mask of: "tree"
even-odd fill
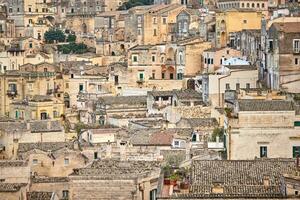
[[[67,38],[67,42],[75,42],[76,40],[76,35],[69,34]]]
[[[124,2],[118,9],[119,10],[127,10],[131,8],[136,6],[151,5],[153,4],[153,0],[129,0],[128,2]]]
[[[66,37],[64,33],[61,30],[57,29],[51,29],[47,31],[46,31],[44,35],[44,38],[47,43],[59,42],[63,42],[65,41],[65,37]]]

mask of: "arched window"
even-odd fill
[[[243,9],[245,7],[244,3],[242,3],[241,6]]]
[[[248,4],[247,2],[247,8],[251,7],[250,6],[249,2]]]
[[[257,4],[257,8],[260,8],[260,4],[258,2]]]
[[[261,7],[264,8],[265,6],[265,4],[263,2]]]
[[[252,8],[256,7],[255,6],[254,2],[253,4],[252,2]]]

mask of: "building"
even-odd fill
[[[269,29],[268,34],[268,50],[266,63],[268,86],[269,88],[277,90],[279,89],[283,89],[289,92],[298,93],[299,91],[297,87],[299,77],[298,77],[297,73],[299,68],[300,62],[300,56],[299,58],[300,49],[299,44],[300,46],[300,29],[299,22],[291,22],[289,23],[273,23]]]
[[[90,165],[84,168],[74,169],[74,172],[69,176],[71,185],[70,198],[74,200],[86,198],[97,198],[101,196],[102,199],[124,199],[122,198],[130,199],[134,198],[138,200],[146,199],[150,199],[150,195],[156,195],[157,189],[158,179],[160,172],[160,165],[156,162],[132,161],[127,161],[109,160],[105,159],[101,160],[95,161]],[[82,188],[81,190],[83,183],[86,189],[83,192]],[[98,190],[94,190],[95,186]]]
[[[292,102],[285,100],[270,100],[248,99],[243,99],[236,101],[234,110],[229,109],[225,123],[226,137],[227,158],[231,160],[236,160],[253,159],[257,157],[280,158],[296,158],[299,153],[299,146],[300,144],[297,124],[295,123],[299,117],[295,114],[295,110]]]
[[[217,12],[216,15],[216,47],[221,48],[219,47],[233,46],[234,40],[234,35],[233,33],[244,30],[248,30],[259,29],[261,28],[261,22],[263,15],[260,11],[253,11],[245,9],[232,9],[234,10],[230,10],[222,12]]]

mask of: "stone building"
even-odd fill
[[[214,72],[221,67],[226,60],[232,57],[241,57],[241,52],[238,50],[237,50],[227,47],[223,48],[212,48],[204,50],[202,56],[204,60],[203,65],[203,72],[206,73],[212,73]]]
[[[219,47],[224,47],[228,45],[233,46],[234,41],[234,37],[233,33],[240,31],[244,29],[251,30],[256,29],[260,29],[261,27],[261,22],[263,15],[261,12],[257,11],[253,11],[245,9],[236,9],[232,10],[228,10],[223,12],[217,12],[216,15],[216,47],[221,48]]]
[[[267,84],[269,88],[274,89],[283,89],[289,92],[298,93],[299,90],[297,86],[299,82],[299,78],[298,73],[300,62],[300,55],[299,57],[300,49],[300,29],[299,22],[291,22],[289,23],[273,23],[269,29],[268,34],[267,48],[268,48],[266,64],[267,76]]]
[[[18,100],[21,101],[25,99],[30,96],[39,95],[47,95],[50,90],[54,90],[55,84],[56,73],[55,72],[55,66],[51,64],[47,63],[40,63],[36,65],[28,64],[21,66],[19,71],[15,70],[7,71],[3,74],[0,75],[0,82],[2,90],[1,96],[1,115],[5,115],[9,116],[10,104],[14,101]]]
[[[250,159],[254,159],[255,157],[282,158],[295,158],[299,153],[299,147],[300,143],[299,138],[299,130],[295,123],[298,119],[292,102],[285,100],[270,100],[248,99],[243,99],[236,101],[233,111],[228,113],[225,122],[226,136],[227,158],[231,160]]]
[[[74,169],[74,172],[69,176],[71,185],[70,198],[76,200],[89,198],[98,199],[135,199],[139,200],[146,199],[150,199],[150,195],[156,194],[159,175],[160,173],[160,165],[156,162],[134,161],[129,161],[107,160],[101,160],[95,161],[90,165],[84,168]],[[82,190],[82,185],[85,185],[85,191]]]

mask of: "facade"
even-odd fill
[[[298,127],[295,126],[295,121],[297,121],[297,117],[294,110],[292,102],[283,100],[267,100],[245,99],[236,101],[235,107],[232,114],[225,123],[227,128],[227,158],[231,160],[252,159],[259,157],[276,158],[293,158],[297,157],[298,153],[299,140],[298,139]],[[235,112],[238,116],[237,119],[233,118]]]
[[[298,83],[298,77],[297,72],[299,64],[300,57],[299,56],[299,37],[300,39],[299,30],[299,22],[292,22],[290,23],[274,23],[270,28],[268,34],[268,44],[267,62],[266,60],[267,66],[268,86],[272,89],[284,89],[290,92],[297,93],[298,91],[296,86]]]
[[[244,9],[240,10],[230,10],[223,12],[217,12],[216,15],[216,47],[221,48],[219,47],[224,47],[228,45],[233,46],[232,44],[234,41],[234,37],[233,33],[240,31],[244,29],[251,30],[256,29],[260,29],[261,27],[261,22],[263,15],[261,12],[257,11],[249,11]]]

